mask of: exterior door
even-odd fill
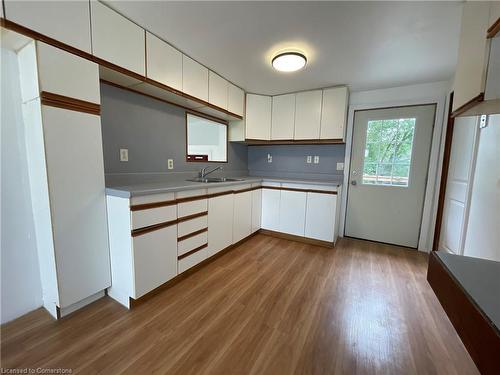
[[[359,111],[355,112],[348,194],[346,225],[345,232],[347,236],[416,248],[418,243],[426,185],[427,175],[436,105],[423,105]]]

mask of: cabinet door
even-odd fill
[[[228,82],[223,78],[211,71],[209,71],[209,103],[214,105],[227,110],[228,102]]]
[[[49,194],[58,284],[61,307],[67,307],[110,286],[111,282],[105,198],[104,170],[100,120],[99,116],[54,107],[42,106],[42,115]]]
[[[182,91],[182,53],[162,40],[146,31],[146,45],[147,77],[177,90]]]
[[[37,52],[37,57],[38,77],[40,90],[94,103],[100,104],[99,68],[97,64],[88,60],[41,42],[37,42],[36,46]]]
[[[235,193],[234,196],[233,235],[233,244],[243,239],[251,234],[252,218],[252,195],[250,191],[247,191],[242,193]]]
[[[262,215],[261,222],[262,228],[275,231],[279,231],[280,211],[280,190],[274,190],[262,188]]]
[[[90,22],[89,1],[28,1],[6,0],[4,2],[7,19],[49,37],[85,52],[91,53],[91,41]]]
[[[138,298],[166,282],[177,275],[177,225],[167,227],[144,234],[133,238],[134,268],[134,282],[135,288],[133,297]]]
[[[271,122],[272,98],[268,96],[251,94],[247,94],[246,99],[246,138],[249,139],[270,140],[271,130]]]
[[[252,192],[252,233],[258,231],[261,227],[262,202],[262,189],[258,188],[260,189],[254,190]]]
[[[228,106],[227,110],[238,115],[243,116],[244,114],[245,98],[244,91],[238,87],[228,82]]]
[[[208,199],[208,257],[212,256],[224,249],[232,244],[233,226],[233,194],[230,194]]]
[[[307,193],[307,204],[305,230],[305,237],[330,242],[334,242],[334,235],[336,211],[336,202],[337,196],[331,194],[311,193]]]
[[[183,56],[183,92],[187,94],[202,100],[208,102],[208,69],[203,66],[194,60],[184,55]]]
[[[462,106],[483,92],[485,87],[485,71],[487,63],[487,51],[488,41],[486,38],[486,33],[488,28],[490,7],[489,2],[475,1],[472,2],[468,1],[463,4],[463,8],[458,56],[454,85],[454,90],[453,111]]]
[[[281,95],[272,97],[272,115],[271,138],[273,140],[290,140],[294,138],[295,112],[295,102],[296,94],[288,94],[286,95]]]
[[[306,205],[306,193],[293,191],[282,190],[281,192],[279,230],[281,232],[299,236],[304,236]]]
[[[348,95],[348,91],[347,87],[337,87],[323,90],[321,120],[320,139],[344,139],[344,130],[347,113]]]
[[[92,45],[93,55],[97,57],[144,76],[145,74],[145,30],[101,3],[96,1],[91,1],[92,19]]]
[[[321,106],[322,102],[322,90],[314,90],[316,91],[301,92],[296,94],[295,126],[294,139],[296,140],[319,139],[320,135]]]

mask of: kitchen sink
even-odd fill
[[[213,177],[204,177],[206,178],[196,177],[198,178],[189,179],[186,181],[205,183],[212,183],[225,182],[229,182],[244,181],[244,179],[233,178],[219,177],[221,178]]]

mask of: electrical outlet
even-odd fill
[[[337,163],[336,165],[336,169],[339,171],[344,170],[344,163]]]
[[[168,159],[167,162],[167,166],[169,170],[173,169],[174,167],[173,159]]]
[[[273,155],[269,154],[267,156],[267,161],[268,163],[272,163],[272,156]]]
[[[314,156],[314,164],[319,164],[319,156]]]
[[[307,156],[306,161],[309,165],[312,161],[312,156]]]
[[[120,149],[120,161],[123,162],[128,162],[128,149]]]

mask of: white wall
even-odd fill
[[[1,130],[1,280],[1,324],[24,314],[42,305],[42,291],[31,202],[23,120],[17,57],[15,53],[2,48],[1,53]]]
[[[500,114],[489,116],[489,124],[486,128],[480,129],[478,134],[477,155],[473,174],[469,213],[465,242],[464,255],[500,261],[500,138]]]
[[[442,154],[444,141],[443,122],[447,115],[447,98],[452,86],[451,81],[440,81],[430,83],[366,91],[352,92],[349,99],[349,108],[347,124],[344,187],[348,185],[348,175],[352,142],[352,131],[355,110],[382,108],[409,105],[436,103],[437,105],[430,159],[428,177],[418,249],[424,251],[431,251],[437,205],[439,180],[440,180]],[[340,234],[344,233],[347,187],[342,195],[340,227]]]

